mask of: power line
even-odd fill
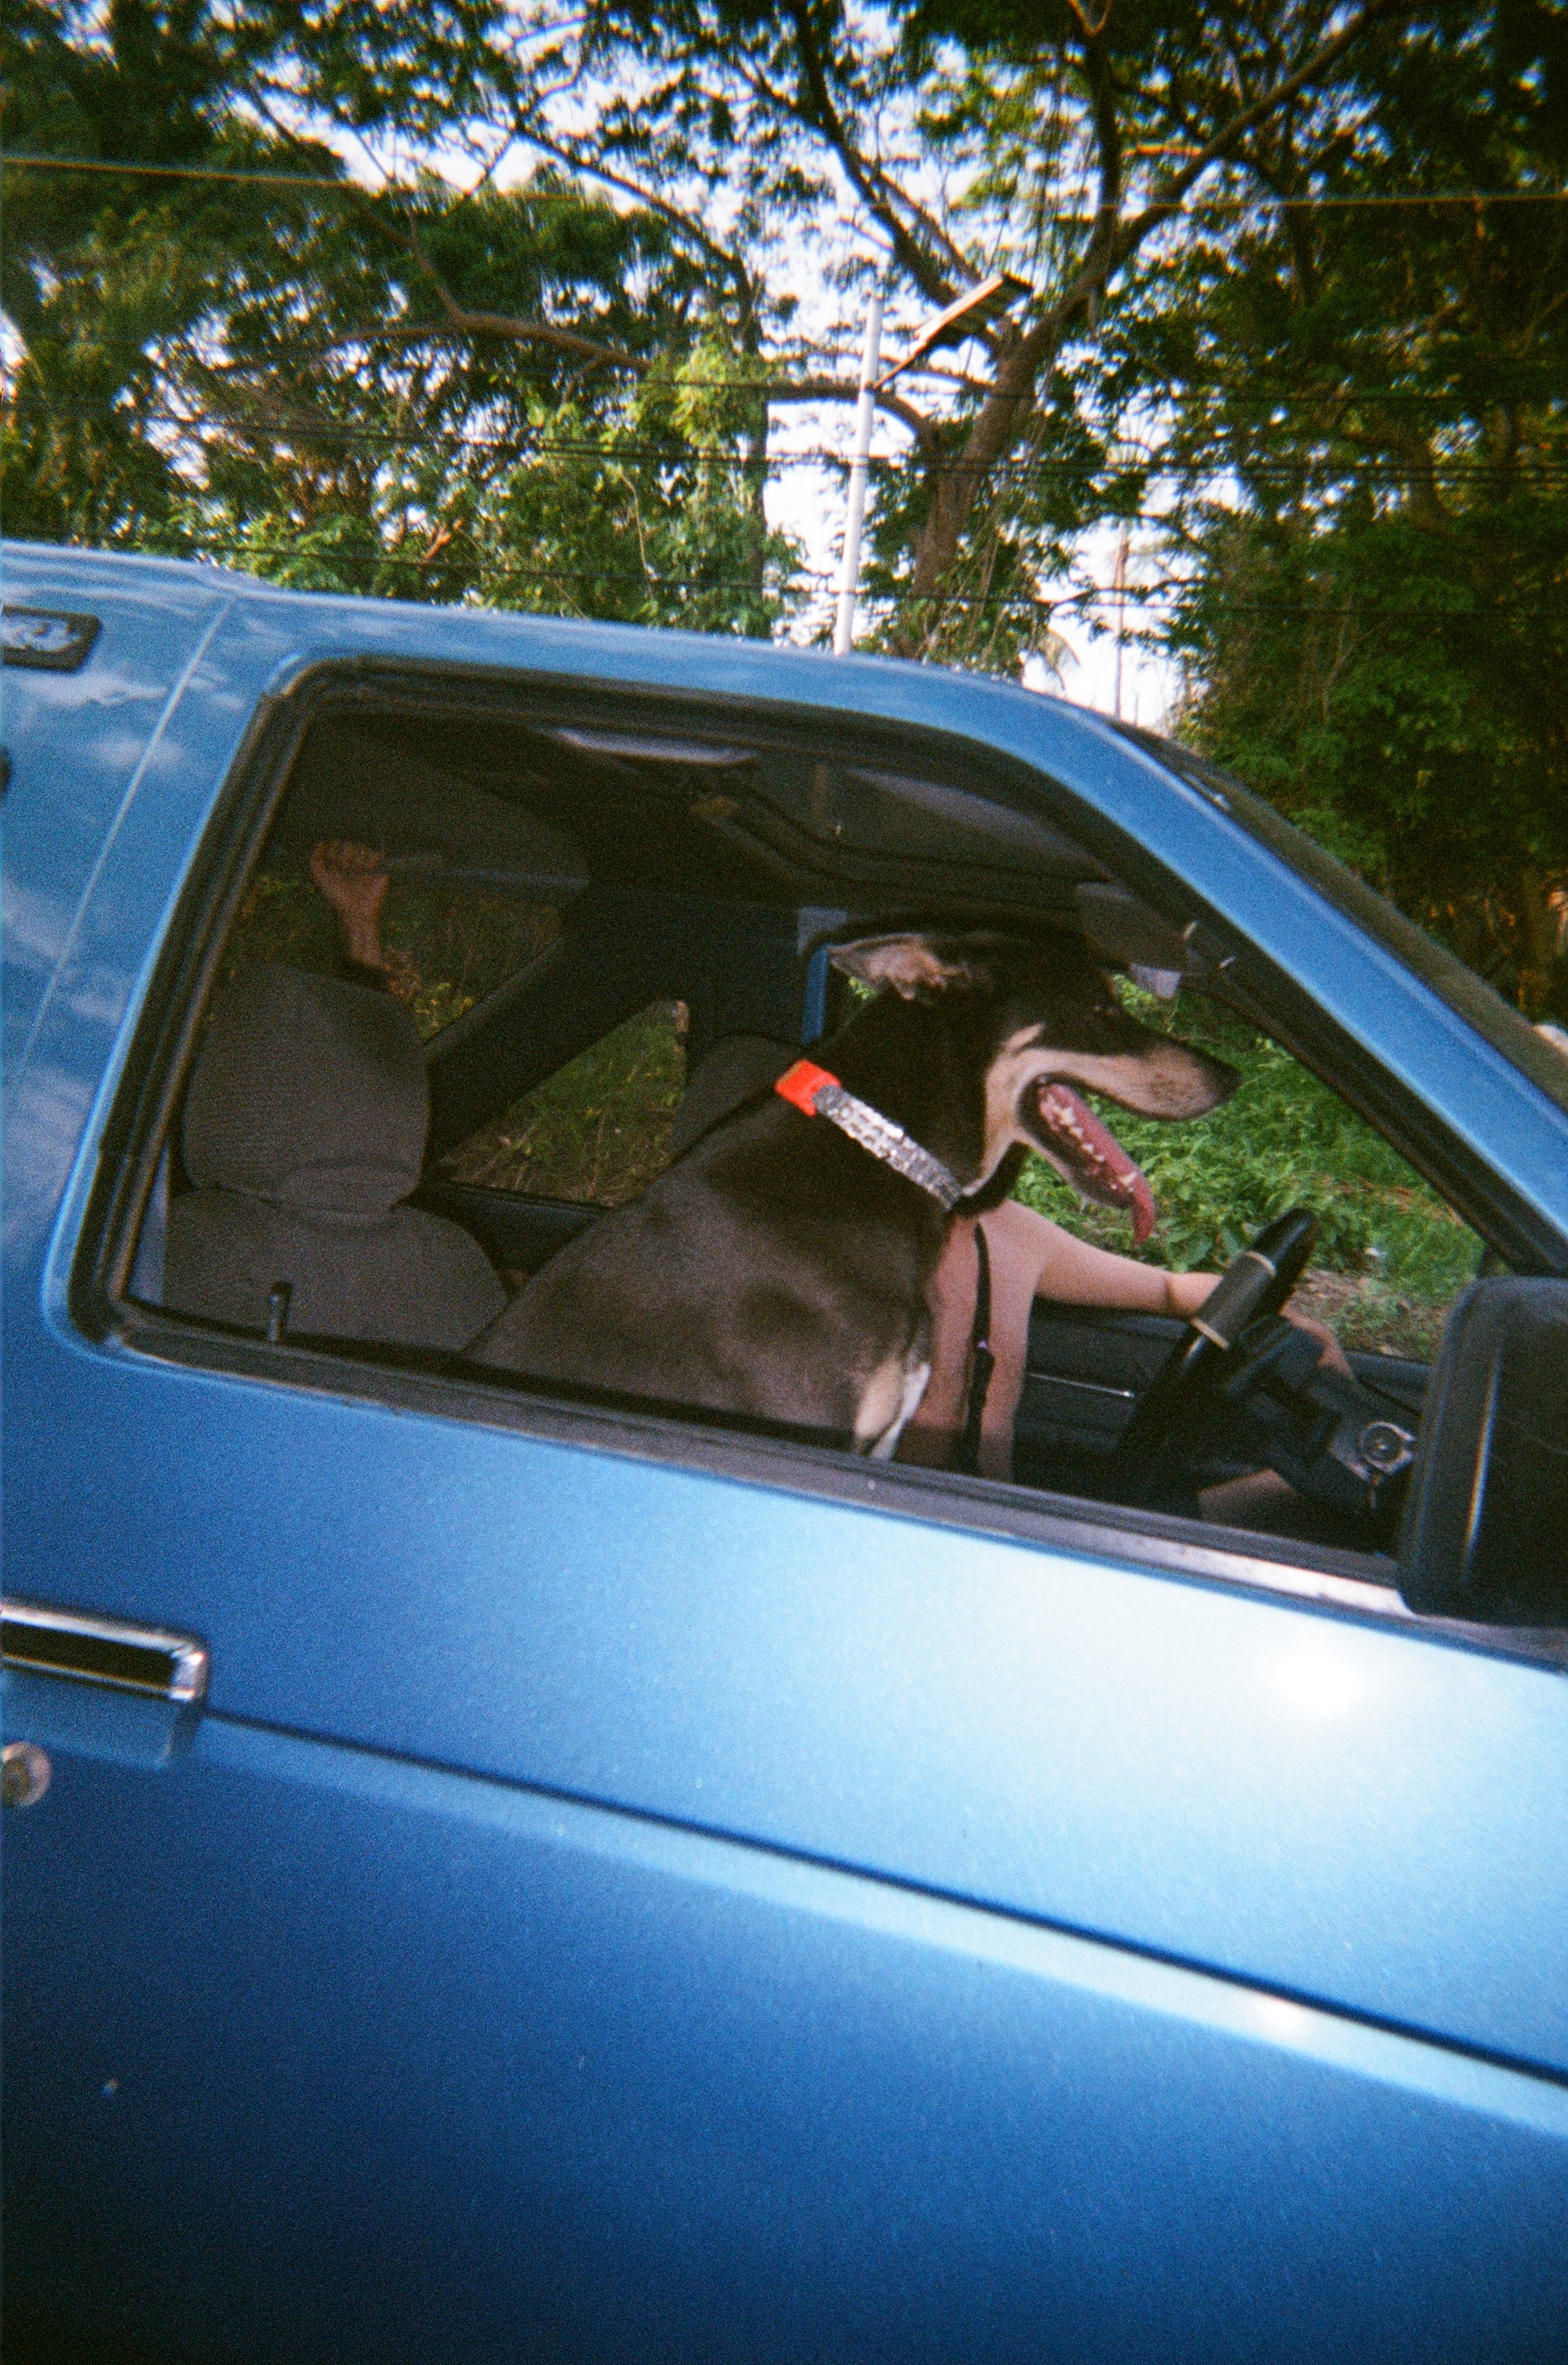
[[[474,332],[453,330],[447,322],[435,319],[420,322],[395,317],[382,323],[346,329],[319,340],[303,337],[289,340],[286,355],[290,362],[340,352],[346,346],[466,337]],[[94,347],[141,352],[151,362],[161,357],[146,349],[165,342],[177,348],[178,339],[187,331],[174,331],[166,342],[159,331],[139,336],[99,333],[95,330],[86,341]],[[858,362],[859,356],[838,347],[801,343],[777,357],[781,369],[805,362]],[[80,342],[75,331],[29,329],[20,340],[29,348],[50,345],[70,347]],[[209,364],[194,355],[196,366],[239,371],[248,364],[244,353],[231,354]],[[688,382],[706,387],[753,386],[777,383],[777,374],[765,378],[734,381],[705,379]],[[566,320],[543,324],[568,333],[588,335],[593,324],[582,330]]]
[[[732,581],[699,576],[673,577],[601,567],[556,568],[507,567],[484,578],[487,590],[523,581],[637,585],[648,591],[693,590],[740,593],[766,600],[777,599],[780,590],[787,592],[797,582],[825,587],[837,578],[827,571],[792,569],[790,582],[773,590],[750,581]],[[198,559],[215,555],[287,559],[305,564],[390,566],[426,572],[432,561],[377,549],[303,551],[298,544],[258,544],[241,540],[183,538],[177,549],[146,551],[147,555]]]
[[[815,446],[754,458],[724,447],[645,441],[615,444],[521,434],[487,436],[443,429],[366,427],[301,413],[274,412],[263,418],[210,409],[194,417],[168,409],[126,409],[106,400],[44,406],[49,419],[84,423],[115,420],[138,430],[150,426],[171,428],[181,438],[199,443],[213,435],[317,444],[383,454],[405,451],[485,454],[519,461],[543,457],[597,458],[609,466],[648,463],[723,467],[746,475],[778,475],[793,466],[846,468],[848,463],[836,448]],[[1122,473],[1194,476],[1234,469],[1252,481],[1288,482],[1328,476],[1353,477],[1357,483],[1406,484],[1436,476],[1445,483],[1486,478],[1495,472],[1492,462],[1466,454],[1434,454],[1430,469],[1385,459],[1350,459],[1337,465],[1327,437],[1319,437],[1316,448],[1299,456],[1260,457],[1222,443],[1174,452],[1151,452],[1120,466]],[[954,453],[942,465],[949,476],[973,472],[1019,484],[1038,476],[1117,474],[1115,464],[1087,472],[1075,463],[1037,454],[1011,454],[980,466]],[[1568,458],[1525,454],[1516,455],[1518,466],[1531,481],[1568,479]],[[870,467],[884,478],[903,471],[909,454],[872,454]]]
[[[1174,201],[1168,208],[1172,218],[1221,212],[1285,210],[1323,210],[1456,205],[1477,206],[1568,202],[1568,190],[1531,190],[1391,192],[1362,195],[1236,196]],[[101,174],[129,177],[157,177],[327,189],[366,196],[378,193],[344,177],[292,174],[231,168],[165,164],[23,152],[0,156],[0,168]],[[521,192],[529,202],[586,205],[594,201],[571,192],[543,192],[530,197],[525,185]],[[1046,219],[1088,226],[1100,219],[1095,212],[1048,213]],[[1135,210],[1160,209],[1162,201],[1152,192],[1137,200]]]
[[[1431,405],[1459,407],[1481,398],[1452,387],[1408,387],[1350,384],[1325,385],[1265,378],[1254,388],[1230,385],[1216,367],[1215,375],[1206,382],[1195,375],[1170,381],[1239,407],[1270,409],[1289,401]],[[469,335],[438,319],[416,323],[396,318],[385,323],[346,330],[319,341],[290,340],[286,355],[290,364],[385,342],[455,341]],[[778,373],[805,363],[858,361],[837,347],[803,345],[778,357],[778,368],[760,378],[686,380],[681,384],[711,391],[747,391],[788,383]],[[154,367],[166,367],[181,359],[174,338],[168,341],[173,352],[149,351],[165,343],[158,334],[119,336],[94,331],[85,341],[95,349],[117,349],[142,354]],[[194,365],[242,378],[249,368],[264,371],[274,364],[265,355],[247,356],[241,352],[209,361],[193,355]],[[73,331],[30,329],[18,339],[29,351],[47,346],[72,348],[81,341]],[[588,336],[588,330],[565,322],[547,324],[569,333]],[[1556,391],[1535,398],[1542,407],[1563,400]],[[1496,390],[1489,389],[1484,398],[1494,402]],[[949,375],[917,371],[902,375]]]
[[[758,460],[725,445],[644,439],[636,443],[598,443],[592,438],[553,438],[528,431],[476,436],[458,428],[367,426],[312,411],[252,411],[208,409],[193,414],[151,404],[121,404],[106,394],[95,402],[35,402],[45,417],[80,421],[119,421],[127,426],[167,426],[194,436],[215,431],[269,438],[311,438],[385,449],[439,449],[523,456],[543,452],[613,459],[682,459],[748,468],[788,468],[791,465],[847,465],[835,444],[809,444],[796,452],[772,452]],[[1248,453],[1242,427],[1234,440],[1213,440],[1207,444],[1182,444],[1179,430],[1170,449],[1151,449],[1118,462],[1107,459],[1097,473],[1162,473],[1175,460],[1187,466],[1212,456],[1226,465],[1279,465],[1293,472],[1323,465],[1320,458],[1267,460]],[[1036,454],[1004,454],[995,461],[966,461],[962,452],[948,452],[938,465],[955,476],[980,465],[987,476],[1008,471],[1083,473],[1077,463]],[[1433,467],[1441,473],[1490,470],[1494,465],[1461,452],[1433,452]],[[872,452],[869,465],[892,472],[912,458],[908,452]],[[1307,451],[1329,455],[1331,430],[1304,439]],[[1426,465],[1415,472],[1379,461],[1391,476],[1426,475]],[[1534,464],[1554,469],[1568,463],[1549,455]]]
[[[800,585],[825,591],[836,583],[836,571],[796,569],[771,591],[766,585],[694,576],[672,577],[600,567],[551,568],[511,566],[485,577],[481,588],[490,591],[514,582],[630,584],[652,593],[678,590],[738,593],[774,600]],[[916,599],[902,588],[878,590],[861,588],[865,603],[884,608],[970,608],[1026,611],[1044,617],[1092,604],[1143,607],[1157,596],[1175,596],[1202,587],[1185,583],[1142,587],[1088,587],[1053,598],[1012,591],[969,594],[953,591]],[[1316,602],[1237,599],[1225,595],[1205,604],[1241,613],[1301,613],[1328,621],[1372,622],[1383,617],[1407,616],[1467,624],[1502,616],[1511,619],[1556,618],[1561,611],[1553,608],[1496,607],[1467,611],[1437,609],[1428,603],[1380,602],[1376,606],[1327,608]],[[381,550],[302,552],[298,544],[256,544],[238,540],[190,537],[176,550],[147,555],[196,559],[217,554],[291,560],[304,564],[385,566],[424,573],[431,561]]]
[[[1227,210],[1322,210],[1454,205],[1475,206],[1504,204],[1560,203],[1568,200],[1568,190],[1473,191],[1287,196],[1267,195],[1251,197],[1199,199],[1173,210],[1194,214]],[[1159,198],[1144,199],[1142,210],[1159,207]],[[1097,218],[1086,214],[1076,219],[1088,223]]]
[[[1195,375],[1171,380],[1217,403],[1267,409],[1291,401],[1448,407],[1463,415],[1465,405],[1483,398],[1454,387],[1406,387],[1350,384],[1321,385],[1263,378],[1255,389],[1230,385],[1217,371],[1209,380]],[[348,329],[320,340],[290,340],[286,356],[290,364],[343,352],[346,348],[396,342],[400,344],[459,342],[473,335],[438,319],[414,322],[397,318],[383,323]],[[757,376],[669,381],[695,390],[723,392],[790,391],[788,373],[792,367],[858,359],[834,347],[803,345],[778,357],[777,365]],[[140,336],[94,333],[85,341],[92,346],[141,354],[152,367],[166,370],[181,359],[177,336],[166,342],[156,333]],[[241,353],[205,361],[198,355],[188,357],[195,365],[243,380],[248,369],[267,370],[275,364],[264,355],[250,357]],[[50,346],[70,350],[82,340],[73,331],[30,329],[17,339],[28,352]],[[569,322],[543,324],[592,341],[593,323],[583,329]],[[1561,394],[1554,392],[1532,398],[1538,408],[1562,403]],[[952,382],[948,372],[916,369],[907,375],[941,376]],[[1495,400],[1495,388],[1484,398]]]
[[[165,178],[279,187],[320,189],[365,196],[401,192],[394,183],[385,191],[342,175],[313,175],[243,168],[207,167],[12,152],[0,155],[0,170],[10,169],[111,174],[118,177]],[[521,193],[531,204],[568,204],[588,207],[596,201],[575,192],[530,192],[525,185]],[[460,198],[469,193],[454,191]]]
[[[1435,409],[1450,409],[1459,422],[1477,400],[1456,387],[1418,387],[1412,386],[1260,386],[1255,389],[1185,380],[1194,395],[1207,395],[1213,408],[1234,403],[1255,409],[1275,409],[1292,402],[1334,402],[1354,408],[1363,404],[1428,404]],[[408,327],[394,321],[384,329],[354,329],[317,346],[305,343],[288,349],[286,359],[293,364],[345,350],[350,345],[376,345],[382,337],[409,344],[427,338],[432,343],[444,343],[465,335],[437,321]],[[738,395],[760,395],[776,403],[793,388],[780,372],[813,361],[812,347],[781,359],[778,369],[745,378],[674,378],[660,383],[682,393],[734,393]],[[181,355],[149,352],[148,347],[160,342],[156,336],[91,336],[86,342],[140,353],[157,372],[175,369]],[[244,383],[251,368],[264,374],[277,364],[263,356],[251,363],[245,353],[209,363],[194,356],[194,366]],[[79,340],[65,331],[28,331],[23,341],[27,348],[54,345],[72,349]],[[1561,395],[1551,393],[1525,405],[1549,410],[1556,404],[1561,420]],[[832,403],[840,397],[825,394],[808,398]],[[838,360],[825,347],[817,360]],[[948,466],[963,464],[960,454],[952,454]],[[114,402],[105,397],[101,409],[114,409]],[[1238,421],[1236,432],[1249,432],[1248,421]],[[855,389],[845,382],[845,398]],[[351,378],[347,364],[340,376]],[[1255,420],[1250,431],[1260,431]]]

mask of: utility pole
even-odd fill
[[[962,344],[980,323],[998,319],[1030,292],[1028,283],[1012,275],[998,273],[969,289],[918,331],[909,352],[879,378],[879,367],[883,297],[879,287],[871,294],[867,318],[834,643],[834,655],[849,654],[853,643],[870,441],[876,394],[940,345]]]
[[[874,393],[879,367],[883,297],[879,287],[871,295],[868,310],[848,492],[848,502],[839,584],[834,646],[834,655],[846,655],[852,649],[860,567],[861,543],[868,478],[869,447],[875,410]]]

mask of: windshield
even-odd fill
[[[1568,1112],[1568,1058],[1450,949],[1442,946],[1236,778],[1184,746],[1134,725],[1120,723],[1114,726],[1231,815],[1372,937],[1385,947],[1496,1049],[1530,1078],[1556,1104]]]

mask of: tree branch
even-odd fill
[[[459,303],[433,265],[416,228],[409,222],[403,231],[406,246],[430,284],[451,331],[461,336],[490,335],[525,343],[543,344],[600,365],[645,375],[653,365],[651,359],[534,319],[467,308]]]
[[[414,230],[406,231],[409,248],[431,286],[442,314],[447,337],[487,336],[525,344],[542,345],[579,357],[589,364],[646,377],[656,365],[656,357],[638,354],[535,318],[467,308],[457,301],[435,270]],[[821,376],[778,379],[760,370],[756,374],[707,382],[717,390],[749,392],[767,403],[857,402],[860,391],[857,381]],[[935,433],[931,424],[915,407],[888,389],[875,393],[876,406],[905,425],[922,449],[929,448]],[[397,324],[389,328],[344,332],[334,343],[373,341],[378,337],[414,341],[441,339],[441,324]]]
[[[857,382],[809,377],[803,380],[768,381],[761,387],[770,403],[811,402],[820,400],[857,402],[860,395]],[[872,397],[877,409],[898,420],[910,431],[922,453],[929,453],[937,442],[935,427],[908,401],[888,390],[876,390]]]
[[[604,164],[581,155],[571,146],[531,128],[520,115],[513,123],[515,137],[573,171],[598,180],[625,195],[668,223],[719,264],[737,285],[748,315],[755,309],[756,290],[748,272],[738,257],[717,242],[694,219],[668,201]]]
[[[1374,433],[1367,439],[1373,446],[1392,455],[1405,470],[1409,498],[1409,513],[1414,522],[1426,531],[1446,536],[1453,532],[1453,521],[1439,491],[1436,465],[1428,440],[1396,414],[1387,417],[1375,400],[1352,396],[1353,405],[1375,420]]]
[[[1085,43],[1083,61],[1099,154],[1097,209],[1085,254],[1070,288],[1039,323],[1005,347],[991,389],[974,418],[960,458],[939,470],[916,558],[911,588],[915,598],[929,600],[937,596],[985,477],[1019,435],[1041,370],[1053,358],[1078,308],[1089,302],[1109,276],[1120,203],[1122,143],[1114,82],[1097,35]]]
[[[898,263],[928,299],[944,308],[954,301],[961,286],[975,284],[979,275],[934,223],[860,153],[834,102],[824,64],[804,0],[789,0],[788,15],[795,29],[797,51],[813,107],[810,114],[798,107],[793,110],[829,141],[851,183],[891,241]],[[914,213],[926,235],[935,237],[959,277],[955,283],[939,271],[932,253],[914,238],[898,214],[897,204]]]
[[[1072,280],[1036,324],[1005,351],[990,393],[975,417],[961,456],[939,474],[916,558],[911,588],[919,599],[936,599],[985,477],[1018,438],[1041,371],[1053,362],[1077,316],[1088,310],[1152,230],[1177,212],[1186,193],[1211,164],[1229,155],[1239,141],[1345,54],[1376,19],[1406,0],[1370,0],[1356,17],[1257,100],[1245,106],[1182,167],[1164,196],[1119,227],[1121,145],[1114,85],[1097,34],[1085,39],[1082,57],[1099,151],[1099,197],[1090,241]]]
[[[1406,0],[1370,0],[1370,4],[1337,33],[1321,44],[1304,63],[1237,114],[1226,127],[1201,148],[1175,175],[1166,193],[1125,224],[1118,237],[1113,270],[1126,261],[1150,230],[1171,216],[1193,185],[1213,163],[1226,160],[1238,142],[1346,53],[1377,19],[1405,6]]]

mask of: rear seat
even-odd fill
[[[736,1034],[719,1041],[700,1063],[678,1107],[671,1138],[670,1160],[678,1159],[703,1135],[745,1100],[771,1087],[801,1054],[800,1047],[758,1035]]]
[[[450,1349],[462,1348],[502,1309],[506,1295],[477,1243],[454,1221],[402,1205],[420,1181],[430,1109],[423,1053],[409,1013],[387,992],[288,968],[248,968],[220,993],[188,1087],[183,1131],[184,1165],[196,1188],[173,1200],[167,1212],[162,1297],[167,1307],[253,1331],[285,1326],[292,1333]]]

